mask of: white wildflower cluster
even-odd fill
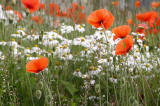
[[[75,24],[75,30],[76,30],[82,33],[85,31],[85,27],[84,29],[85,25],[86,24],[81,25],[77,24]]]
[[[74,39],[69,39],[64,37],[65,33],[71,33],[72,31],[76,31],[80,32],[79,34],[83,33],[86,30],[84,29],[85,25],[81,25],[69,26],[62,24],[61,28],[59,33],[57,30],[53,30],[49,32],[45,32],[42,34],[29,34],[27,33],[25,28],[20,28],[14,33],[16,34],[11,34],[12,41],[1,41],[0,43],[0,47],[10,47],[12,51],[13,56],[18,57],[16,56],[26,57],[28,61],[29,60],[36,59],[40,56],[52,56],[57,58],[60,60],[68,60],[74,62],[74,63],[79,62],[88,62],[85,64],[89,69],[85,71],[85,73],[81,72],[81,69],[77,71],[76,69],[73,73],[74,76],[84,79],[86,84],[94,85],[96,83],[95,81],[95,77],[99,75],[103,75],[106,73],[117,73],[127,70],[132,73],[137,73],[139,69],[140,70],[148,72],[152,72],[153,68],[159,65],[160,63],[160,59],[156,58],[154,58],[154,55],[157,55],[149,51],[150,47],[143,43],[143,40],[139,39],[134,39],[135,43],[130,52],[125,56],[116,56],[114,53],[115,49],[115,45],[119,42],[118,38],[115,42],[113,39],[114,34],[110,31],[104,31],[104,30],[100,28],[96,30],[95,28],[93,34],[72,38]],[[113,83],[117,83],[118,81],[117,77],[119,76],[119,74],[115,77],[114,78],[111,74],[109,80],[109,81]],[[0,52],[0,57],[4,56],[3,50],[1,54]],[[134,78],[138,78],[137,74],[132,77]],[[157,53],[159,53],[160,49],[157,48]],[[74,53],[77,52],[79,53]]]
[[[62,24],[61,29],[60,27],[62,34],[67,33],[72,33],[70,32],[74,31],[74,27],[69,25]]]
[[[81,24],[76,24],[73,26],[69,25],[65,25],[63,22],[60,28],[62,34],[67,34],[73,32],[73,31],[77,31],[81,33],[85,32],[85,24],[79,25]]]
[[[5,58],[5,57],[2,52],[1,50],[0,53],[0,60],[4,60]]]
[[[0,21],[4,21],[5,22],[5,26],[6,25],[10,24],[11,21],[12,24],[16,24],[17,23],[19,19],[17,15],[15,14],[13,10],[6,10],[6,11],[2,9],[2,5],[0,5]]]

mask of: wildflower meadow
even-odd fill
[[[160,106],[160,0],[0,0],[0,106]]]

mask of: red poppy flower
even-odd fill
[[[39,16],[34,16],[33,15],[32,20],[39,24],[42,24],[43,22],[43,18]]]
[[[115,53],[117,55],[126,55],[126,53],[128,53],[132,48],[134,41],[133,40],[133,36],[127,35],[129,36],[125,36],[127,37],[119,41],[117,45],[116,44]]]
[[[22,2],[25,7],[25,8],[29,9],[29,11],[31,14],[39,9],[39,0],[22,0]]]
[[[79,5],[79,9],[81,12],[84,8],[85,7],[81,5],[80,7]]]
[[[152,2],[151,5],[152,8],[157,8],[160,4],[159,2]]]
[[[114,40],[116,40],[118,38],[123,38],[127,36],[127,34],[128,36],[131,31],[131,28],[127,25],[121,25],[123,26],[116,27],[112,29],[112,31],[115,35],[113,39]]]
[[[78,5],[75,1],[72,5],[73,10],[77,10],[78,9]]]
[[[38,73],[44,70],[48,65],[48,58],[42,57],[43,58],[33,60],[28,62],[26,65],[26,70],[27,72]]]
[[[84,6],[79,6],[75,1],[72,5],[72,7],[67,9],[67,12],[63,12],[62,11],[61,16],[63,16],[67,18],[71,19],[71,20],[74,24],[78,23],[79,24],[85,23],[86,21],[86,17],[85,13],[82,12],[82,11],[84,8]]]
[[[135,3],[136,8],[139,8],[140,6],[140,2],[141,1],[137,0]]]
[[[12,10],[12,8],[9,4],[8,7],[7,5],[5,9],[9,11],[10,10]]]
[[[148,29],[148,26],[145,24],[138,24],[137,27],[138,28],[142,30],[144,30]]]
[[[77,23],[81,24],[86,22],[87,18],[86,20],[86,16],[85,13],[83,13],[79,11],[79,16],[78,14],[79,17],[77,21]]]
[[[156,28],[157,27],[160,26],[160,15],[156,20],[155,23]]]
[[[138,24],[135,30],[136,33],[144,34],[145,38],[147,35],[146,31],[148,28],[149,27],[145,24]],[[144,37],[141,37],[142,41]]]
[[[160,31],[153,27],[149,29],[149,33],[152,34],[157,35],[159,32]]]
[[[45,9],[45,4],[44,3],[40,3],[39,6],[40,9]]]
[[[67,17],[67,13],[64,11],[63,10],[60,14],[61,17]]]
[[[134,23],[132,19],[129,19],[127,20],[128,24],[133,25],[134,25]]]
[[[60,10],[58,5],[54,3],[50,3],[49,5],[50,9],[50,15],[53,15],[60,16]]]
[[[136,15],[136,19],[142,22],[144,22],[153,23],[158,16],[158,12],[154,11],[149,11],[151,12],[140,13]]]
[[[112,15],[113,14],[108,11],[104,9],[100,9],[95,11],[89,15],[88,20],[89,24],[90,24],[97,28],[100,27],[102,27],[102,24],[106,30],[113,24],[114,20],[114,16]]]
[[[113,4],[112,5],[116,7],[117,6],[119,5],[119,1],[115,1],[111,3]]]
[[[14,13],[15,14],[17,15],[19,19],[18,21],[19,23],[21,19],[22,21],[22,14],[19,12],[15,10]]]

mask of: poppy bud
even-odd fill
[[[38,84],[38,88],[41,89],[43,88],[43,82],[41,80]]]
[[[37,99],[40,99],[42,95],[42,92],[40,90],[36,90],[36,91],[35,95]]]

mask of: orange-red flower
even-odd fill
[[[157,8],[160,4],[159,2],[152,2],[151,5],[152,8]]]
[[[5,9],[8,10],[12,10],[12,8],[9,4],[8,7],[7,5]]]
[[[158,16],[158,12],[154,11],[149,11],[151,12],[140,13],[136,15],[136,19],[142,22],[149,22],[147,23],[152,24]]]
[[[33,60],[28,62],[26,65],[26,70],[27,72],[38,73],[44,70],[48,65],[48,58],[42,57],[43,58]]]
[[[152,33],[156,35],[156,34],[160,33],[160,28],[159,30],[160,26],[159,28],[160,24],[160,17],[156,18],[155,22],[148,25],[150,26],[149,33],[152,34]]]
[[[149,28],[148,27],[146,24],[138,24],[136,28],[136,32],[143,33],[144,33],[145,30]]]
[[[61,17],[67,17],[67,13],[64,11],[63,10],[60,14]]]
[[[123,39],[118,42],[115,49],[115,55],[126,55],[126,53],[127,53],[131,50],[134,43],[133,38],[133,36],[127,35],[129,36],[125,36],[127,37]]]
[[[156,20],[155,23],[156,28],[157,27],[160,26],[160,15]]]
[[[152,28],[149,29],[149,33],[152,34],[156,35],[157,34],[159,33],[159,29],[158,31],[157,29],[152,27]]]
[[[85,13],[83,13],[79,11],[78,14],[79,12],[78,17],[77,23],[81,24],[86,22],[87,18],[86,20],[86,16]]]
[[[114,20],[114,16],[112,15],[113,14],[108,11],[104,9],[100,9],[95,11],[89,15],[88,20],[89,24],[90,24],[97,28],[100,27],[102,27],[102,24],[106,30],[113,24]]]
[[[72,5],[72,7],[67,9],[67,12],[64,12],[64,10],[61,14],[61,16],[63,16],[67,18],[71,19],[72,22],[73,20],[74,25],[76,23],[81,24],[86,22],[86,17],[85,13],[82,12],[84,8],[85,7],[81,5],[80,7],[75,1]]]
[[[45,9],[45,4],[44,3],[40,3],[39,6],[40,9]]]
[[[34,16],[33,15],[32,20],[39,24],[42,24],[43,22],[43,18],[39,16]]]
[[[78,9],[78,5],[75,1],[72,5],[73,10],[77,10]]]
[[[19,19],[18,21],[19,23],[21,19],[22,21],[22,14],[19,12],[15,10],[14,9],[14,14],[16,14],[17,15]]]
[[[25,8],[29,9],[29,12],[32,13],[38,10],[39,8],[39,0],[22,0],[22,2],[25,7]]]
[[[115,1],[111,3],[113,4],[112,5],[116,7],[117,6],[119,5],[119,1]]]
[[[136,33],[144,34],[145,38],[147,35],[146,31],[148,28],[149,27],[145,24],[138,24],[135,30]],[[142,40],[144,37],[141,37]]]
[[[127,20],[128,24],[133,25],[134,25],[134,23],[132,19],[129,19]]]
[[[60,16],[60,10],[58,5],[54,3],[50,3],[49,5],[50,9],[50,15]]]
[[[127,34],[128,36],[131,31],[131,28],[127,25],[121,25],[123,26],[116,27],[112,29],[112,31],[115,35],[113,39],[114,40],[116,40],[118,38],[123,38],[127,36]]]
[[[137,0],[135,3],[136,8],[139,8],[140,6],[140,2],[141,1]]]

